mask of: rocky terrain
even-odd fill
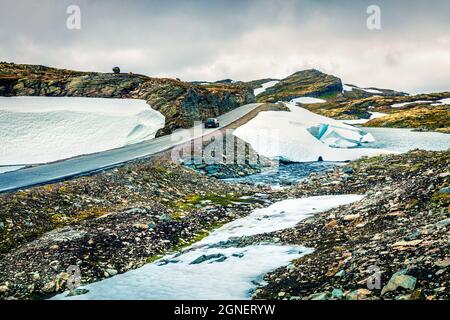
[[[450,129],[450,108],[448,103],[439,100],[450,98],[450,92],[445,92],[413,95],[389,89],[371,88],[361,88],[354,85],[344,85],[340,78],[312,69],[297,72],[282,80],[272,87],[268,88],[256,97],[258,102],[266,102],[289,101],[295,98],[306,96],[324,99],[326,102],[300,105],[311,111],[331,118],[344,120],[363,119],[370,119],[372,112],[379,112],[389,114],[385,117],[372,120],[366,125],[376,127],[413,128],[413,129],[448,133]],[[263,84],[275,79],[266,78],[245,83],[253,89],[260,88]],[[392,105],[404,104],[393,109]]]
[[[387,114],[387,116],[371,120],[366,126],[382,127],[410,128],[448,132],[450,115],[450,106],[445,103],[439,103],[440,100],[450,97],[450,92],[444,92],[440,93],[424,94],[410,96],[389,96],[373,95],[369,97],[353,99],[349,99],[345,96],[319,104],[302,105],[306,108],[316,113],[337,119],[357,119],[361,118],[366,119],[370,119],[370,112],[379,112]],[[402,106],[393,108],[392,105],[403,104]]]
[[[362,201],[310,217],[293,228],[232,241],[242,245],[265,242],[306,246],[315,250],[288,266],[266,275],[267,286],[255,290],[254,299],[349,299],[450,299],[449,266],[450,151],[438,152],[413,151],[406,154],[361,159],[339,168],[312,175],[298,184],[281,189],[259,186],[225,183],[215,178],[228,178],[257,173],[275,163],[255,153],[251,146],[236,138],[232,145],[224,145],[220,138],[226,130],[239,127],[263,111],[272,110],[289,111],[281,104],[266,103],[229,126],[198,141],[201,148],[181,158],[181,163],[173,163],[170,151],[89,176],[0,195],[0,299],[28,299],[49,297],[65,290],[70,280],[69,266],[79,266],[83,283],[90,283],[139,267],[173,251],[177,251],[205,237],[210,230],[282,199],[334,194],[365,194]],[[132,74],[87,73],[37,66],[0,63],[0,95],[75,96],[143,99],[166,116],[166,125],[158,135],[169,133],[178,128],[191,126],[194,121],[217,115],[255,100],[252,90],[271,79],[245,83],[230,81],[197,85],[173,79],[162,79]],[[449,132],[449,104],[437,102],[450,96],[449,92],[411,96],[383,88],[378,95],[356,87],[344,92],[341,80],[313,69],[291,75],[257,97],[259,101],[284,101],[301,96],[321,97],[328,102],[302,106],[314,112],[339,119],[369,118],[372,112],[384,112],[387,116],[371,120],[367,125],[401,127]],[[238,164],[234,153],[239,148],[245,148],[245,159]],[[222,160],[213,164],[204,163],[205,157],[216,156],[218,151]],[[379,286],[366,286],[374,273],[380,280]],[[392,104],[406,104],[395,108]]]
[[[336,169],[313,175],[299,184],[280,190],[267,187],[224,183],[171,162],[166,152],[153,159],[141,160],[122,167],[92,176],[7,194],[0,195],[1,214],[0,219],[1,250],[0,259],[0,298],[4,299],[48,297],[65,290],[69,281],[68,266],[78,265],[82,272],[82,283],[97,281],[144,265],[171,251],[176,251],[206,236],[210,230],[230,221],[246,215],[256,208],[265,207],[281,199],[331,194],[366,194],[362,201],[308,218],[293,228],[247,238],[234,240],[233,246],[267,242],[301,245],[314,248],[314,252],[296,261],[291,266],[277,270],[267,275],[268,285],[255,291],[255,299],[448,299],[450,294],[448,276],[449,263],[448,230],[450,223],[449,211],[450,199],[449,180],[450,152],[414,151],[406,154],[362,159]],[[380,287],[368,289],[366,282],[374,270],[380,275]]]
[[[343,88],[341,80],[334,76],[325,74],[312,68],[311,70],[299,71],[282,80],[274,86],[269,88],[263,93],[259,94],[257,98],[258,102],[268,102],[289,101],[298,97],[307,96],[320,98],[321,97],[332,97],[342,92]]]
[[[139,267],[172,250],[176,251],[206,236],[210,230],[249,213],[256,208],[276,200],[258,196],[264,188],[228,184],[208,177],[232,177],[256,173],[273,164],[270,160],[259,156],[245,142],[235,139],[233,144],[227,144],[222,159],[212,164],[205,164],[207,153],[221,135],[256,116],[260,111],[275,110],[287,110],[281,105],[264,104],[229,126],[216,132],[195,140],[201,147],[198,153],[182,153],[180,164],[173,163],[172,149],[149,159],[140,160],[103,173],[21,191],[0,195],[0,298],[6,299],[21,298],[43,298],[66,290],[69,279],[67,268],[76,264],[81,270],[83,283],[92,282]],[[233,154],[238,146],[245,148],[246,159],[239,161]],[[191,151],[191,142],[179,147]],[[182,163],[196,170],[186,169]],[[197,157],[203,160],[195,164]]]
[[[449,269],[450,263],[450,250],[448,243],[450,220],[449,210],[450,201],[449,172],[450,152],[435,152],[413,151],[406,154],[372,158],[356,161],[343,168],[323,174],[314,174],[307,180],[288,191],[290,197],[300,197],[330,194],[366,194],[362,201],[308,218],[294,228],[260,236],[245,241],[276,241],[287,244],[297,244],[313,248],[314,252],[297,260],[294,264],[271,273],[266,278],[268,285],[255,291],[254,299],[309,299],[313,300],[334,299],[394,299],[399,300],[422,299],[426,300],[449,299],[450,295]],[[376,280],[379,275],[380,281],[378,286]]]
[[[259,199],[257,193],[260,189],[223,183],[172,163],[166,155],[152,160],[143,160],[104,173],[8,194],[0,195],[0,245],[0,299],[33,298],[43,298],[65,290],[69,281],[68,266],[80,266],[83,283],[97,281],[141,266],[156,259],[170,250],[176,251],[206,236],[210,230],[239,217],[266,203],[267,199]]]
[[[22,65],[10,63],[0,63],[0,96],[60,96],[143,99],[154,109],[162,113],[166,118],[165,127],[158,132],[158,136],[170,133],[177,128],[191,127],[194,121],[198,121],[225,113],[241,105],[256,101],[253,92],[248,86],[241,84],[222,84],[198,85],[167,78],[153,78],[142,75],[127,73],[110,73],[82,72],[52,68],[36,65]]]
[[[413,128],[422,131],[433,131],[445,133],[450,133],[450,105],[434,106],[424,105],[426,106],[419,106],[407,108],[393,112],[383,117],[370,120],[365,126],[372,127],[382,127],[405,128]]]

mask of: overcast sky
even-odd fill
[[[450,90],[450,0],[397,0],[382,1],[348,0],[180,0],[176,1],[128,0],[27,0],[0,0],[0,61],[46,65],[81,70],[109,72],[116,64],[124,71],[156,76],[178,77],[184,80],[217,80],[225,78],[249,80],[267,77],[282,78],[298,70],[313,68],[341,77],[345,83],[403,90],[411,93]],[[366,27],[367,7],[376,3],[381,9],[381,30],[370,30]],[[66,26],[67,6],[77,4],[81,10],[81,30],[69,30]]]

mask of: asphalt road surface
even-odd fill
[[[80,156],[68,159],[21,169],[16,171],[8,172],[0,174],[0,193],[64,180],[75,177],[89,174],[118,166],[130,161],[141,158],[147,157],[204,135],[211,133],[221,128],[211,129],[203,129],[201,124],[188,129],[178,130],[170,135],[163,136],[155,139],[110,150],[92,154]],[[242,106],[218,117],[221,127],[227,126],[258,107],[260,103],[255,103]]]

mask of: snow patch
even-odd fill
[[[251,214],[245,217],[226,224],[212,233],[206,238],[195,245],[201,245],[209,243],[216,243],[231,238],[247,236],[272,232],[293,227],[300,221],[314,214],[326,211],[338,206],[345,205],[359,201],[365,196],[357,195],[347,195],[345,196],[320,196],[296,199],[289,199],[275,203],[268,207],[254,210]]]
[[[417,101],[413,101],[401,103],[398,103],[391,105],[391,108],[399,108],[410,105],[414,104],[431,103],[434,101],[424,100],[419,100]]]
[[[363,91],[374,94],[383,94],[383,92],[379,90],[367,88],[360,88],[360,87],[343,84],[343,93],[345,92],[349,92],[353,90],[353,89],[357,89]]]
[[[354,88],[353,86],[350,86],[346,84],[343,84],[343,92],[347,91],[348,92],[352,91]]]
[[[49,162],[84,154],[88,154],[120,147],[154,138],[158,130],[164,126],[165,120],[164,116],[153,109],[143,100],[58,97],[0,97],[0,138],[2,142],[0,146],[0,165],[32,164]]]
[[[274,86],[281,81],[270,81],[265,83],[263,83],[261,88],[258,88],[254,89],[254,95],[256,96],[266,91],[266,89],[267,89]]]
[[[450,104],[450,98],[446,98],[444,99],[440,99],[442,100],[434,101],[436,102],[431,105],[433,106],[438,106]]]
[[[291,103],[298,104],[296,103],[307,104],[312,104],[325,103],[326,101],[326,100],[310,97],[298,97],[300,98],[296,98],[292,100],[291,99]]]
[[[365,143],[374,141],[373,136],[363,130],[323,116],[315,114],[303,108],[288,103],[286,104],[292,112],[267,111],[259,113],[257,117],[235,130],[234,135],[247,142],[260,154],[272,158],[282,158],[297,162],[307,162],[320,160],[327,161],[344,161],[353,160],[363,156],[368,156],[391,153],[391,151],[375,149],[359,148]]]
[[[253,291],[257,286],[265,284],[263,280],[264,274],[281,266],[287,265],[293,260],[314,250],[298,246],[286,246],[269,244],[259,245],[254,245],[238,248],[232,245],[225,247],[223,242],[238,237],[274,231],[294,226],[302,220],[315,213],[325,211],[332,208],[361,200],[363,196],[355,195],[336,195],[287,200],[276,203],[267,208],[255,210],[247,217],[239,219],[223,226],[201,241],[180,253],[167,256],[155,262],[134,270],[83,287],[90,292],[79,296],[67,297],[67,292],[56,296],[52,299],[95,300],[163,299],[174,300],[187,300],[250,299]]]
[[[388,114],[377,112],[370,112],[371,115],[369,119],[357,119],[341,120],[337,120],[341,122],[349,125],[364,124],[373,119],[383,117],[387,115]]]
[[[376,94],[383,94],[383,92],[379,90],[374,89],[364,88],[365,89],[360,89],[369,93]]]

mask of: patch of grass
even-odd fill
[[[202,195],[194,194],[185,197],[185,198],[177,201],[172,204],[172,208],[183,211],[188,210],[195,208],[204,207],[208,205],[216,205],[227,206],[232,204],[236,202],[247,202],[232,194],[219,195],[217,194],[212,194]]]
[[[68,215],[59,213],[57,213],[51,216],[51,221],[56,227],[60,227],[66,225],[76,223],[88,219],[99,217],[108,214],[110,211],[106,208],[101,207],[99,208],[92,208]]]
[[[152,263],[162,258],[163,256],[164,255],[155,254],[157,255],[152,255],[147,258],[146,263]]]

